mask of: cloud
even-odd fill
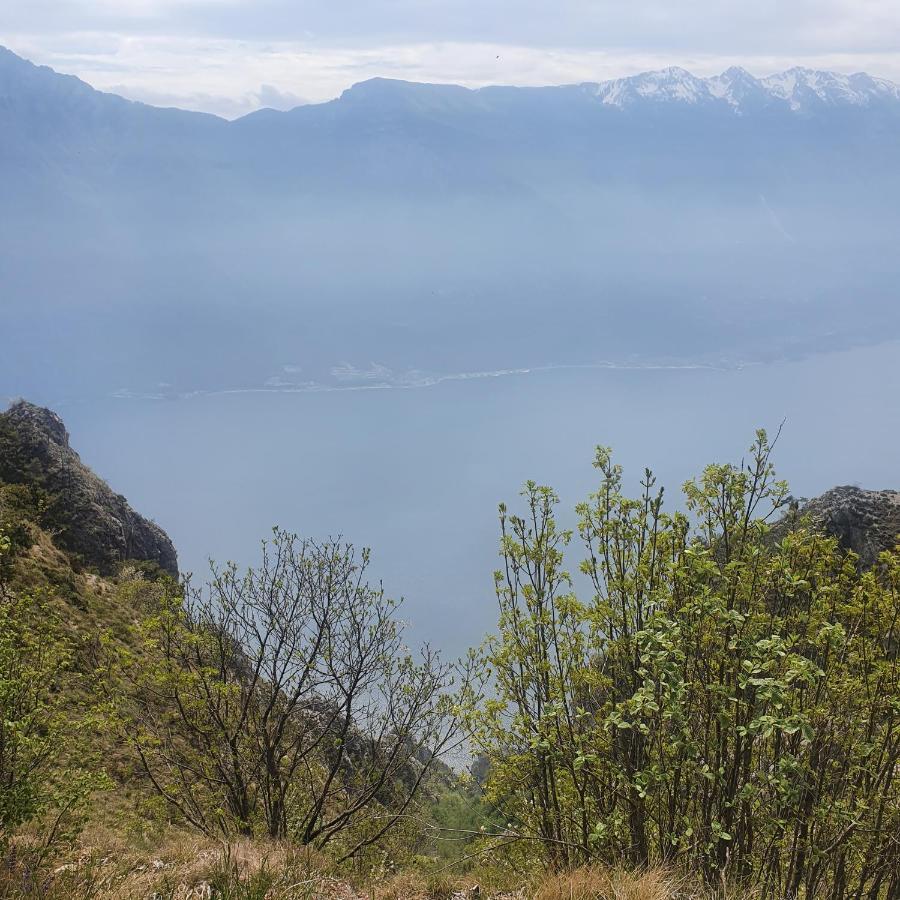
[[[289,91],[281,91],[273,85],[263,84],[254,96],[259,107],[281,110],[288,110],[307,103],[308,101]]]
[[[205,110],[232,118],[262,106],[286,109],[304,102],[330,99],[354,82],[378,75],[416,80],[450,81],[474,87],[490,83],[541,84],[596,80],[675,64],[705,75],[738,64],[759,75],[797,65],[867,72],[900,81],[900,4],[895,0],[638,0],[627,4],[617,0],[410,0],[162,0],[31,0],[0,4],[0,40],[31,59],[77,75],[97,87],[145,101]]]
[[[112,84],[103,86],[105,91],[158,107],[175,107],[183,109],[210,113],[228,119],[235,119],[259,109],[261,104],[255,102],[255,95],[247,95],[238,98],[220,95],[193,92],[175,93],[143,87],[132,84]]]
[[[645,49],[727,53],[860,52],[890,51],[900,45],[900,11],[895,0],[684,0],[554,0],[357,0],[86,0],[30,0],[26,3],[6,3],[0,14],[0,32],[128,31],[137,34],[176,35],[232,40],[321,41],[325,43],[362,46],[431,42],[479,42],[546,47]]]
[[[267,108],[285,111],[310,102],[291,91],[283,91],[272,85],[262,83],[257,90],[241,93],[242,89],[235,79],[233,94],[226,93],[231,85],[223,82],[221,94],[196,92],[176,92],[155,89],[127,83],[106,85],[103,90],[155,106],[180,108],[210,113],[228,119],[235,119],[260,109]]]

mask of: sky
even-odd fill
[[[233,118],[263,106],[282,108],[330,99],[355,82],[377,76],[478,86],[497,83],[528,85],[597,81],[671,65],[683,66],[698,75],[709,75],[739,64],[758,76],[800,65],[849,72],[864,71],[900,82],[900,0],[0,0],[0,43],[35,62],[81,77],[95,87],[149,103],[201,110]]]

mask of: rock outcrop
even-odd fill
[[[0,416],[0,482],[28,485],[39,492],[46,506],[44,516],[56,544],[75,558],[80,565],[96,569],[101,575],[111,575],[127,560],[151,562],[175,578],[178,574],[177,554],[171,540],[159,526],[136,513],[123,496],[117,494],[83,462],[69,444],[69,435],[62,420],[50,410],[19,400]]]
[[[900,534],[900,491],[886,490],[866,490],[852,486],[840,486],[804,503],[799,510],[801,514],[810,516],[814,524],[838,539],[842,547],[857,554],[863,569],[872,566],[882,551],[895,548]]]

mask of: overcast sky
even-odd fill
[[[79,76],[96,87],[156,104],[175,105],[234,117],[261,106],[286,107],[331,98],[353,83],[376,75],[479,86],[487,83],[544,84],[597,80],[677,64],[704,76],[738,63],[757,75],[800,65],[850,72],[862,70],[900,82],[900,0],[0,0],[0,43],[36,62]]]

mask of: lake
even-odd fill
[[[110,398],[57,405],[80,456],[143,514],[159,521],[175,542],[183,569],[203,574],[208,556],[252,564],[260,541],[274,525],[317,538],[338,534],[373,549],[373,570],[391,594],[405,596],[404,616],[412,625],[411,636],[456,654],[478,641],[497,619],[491,574],[497,563],[497,504],[503,499],[515,510],[517,492],[528,477],[557,488],[565,523],[575,523],[571,508],[594,488],[593,447],[599,443],[612,446],[632,488],[649,465],[667,487],[669,504],[677,504],[679,485],[711,461],[739,461],[759,425],[773,433],[786,422],[773,459],[795,494],[809,497],[837,484],[855,483],[868,488],[900,488],[900,344],[892,343],[812,356],[801,360],[727,369],[565,369],[446,381],[426,387],[296,393],[258,392],[202,395],[163,401]]]

